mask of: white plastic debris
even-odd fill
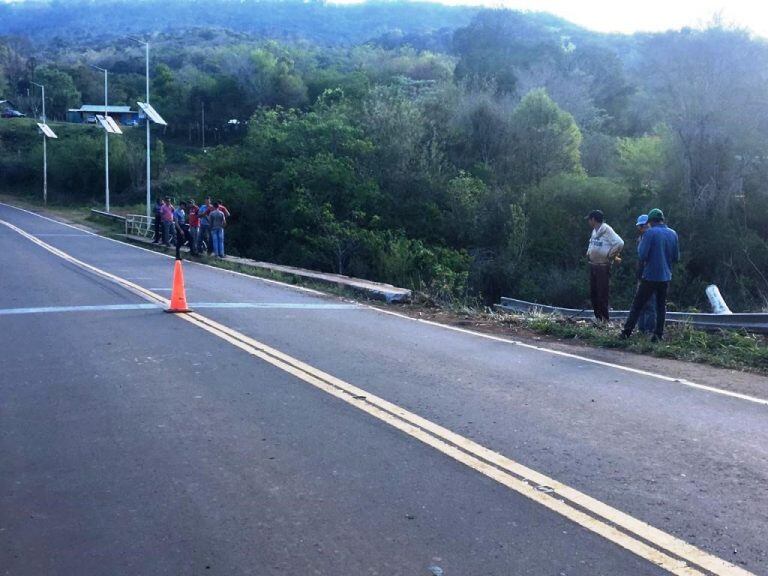
[[[732,313],[723,298],[717,286],[713,284],[707,287],[705,291],[711,306],[714,314],[732,314]]]

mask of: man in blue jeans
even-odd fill
[[[208,216],[211,229],[211,240],[213,247],[213,251],[218,258],[225,258],[224,247],[224,227],[226,224],[226,218],[224,214],[221,210],[218,202],[214,202],[213,209],[209,211]]]
[[[206,196],[204,203],[198,208],[199,230],[196,251],[199,255],[201,252],[203,242],[207,243],[207,251],[210,256],[213,249],[210,234],[210,224],[208,216],[213,209],[210,196]]]
[[[655,332],[656,320],[656,298],[654,293],[648,300],[640,313],[637,326],[640,331],[647,334]],[[642,239],[645,233],[650,227],[647,214],[640,215],[636,222],[636,228],[638,233],[637,246],[638,254]],[[637,277],[638,287],[641,281],[644,269],[644,262],[638,259],[637,268]]]
[[[672,277],[672,265],[679,260],[679,251],[678,238],[676,232],[665,225],[663,212],[659,209],[652,209],[647,216],[651,227],[644,235],[638,250],[639,259],[643,265],[643,273],[633,301],[629,316],[620,337],[625,340],[630,337],[643,307],[653,294],[656,298],[656,324],[653,338],[654,342],[662,340],[665,321],[667,288]]]

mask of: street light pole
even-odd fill
[[[43,174],[43,194],[44,206],[47,206],[47,137],[45,133],[43,133]],[[30,83],[41,88],[42,92],[42,120],[43,124],[47,124],[45,108],[45,89],[44,85],[33,82]]]
[[[105,129],[105,211],[109,213],[110,211],[109,171],[109,133]],[[105,106],[104,117],[108,119],[108,72],[106,69],[91,65],[91,67],[104,73],[104,92]]]
[[[148,219],[151,218],[151,150],[150,127],[150,118],[145,115],[146,129],[146,215]],[[149,65],[149,53],[150,43],[134,37],[129,36],[130,39],[140,44],[143,44],[145,48],[145,70],[146,92],[146,104],[150,104],[150,88]]]
[[[150,119],[145,115],[146,133],[146,214],[148,221],[151,216],[151,152],[150,129]],[[150,91],[149,68],[149,42],[145,42],[145,56],[146,96],[146,103],[150,105]]]

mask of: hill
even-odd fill
[[[323,44],[359,44],[384,35],[426,35],[467,25],[479,9],[464,7],[450,7],[436,3],[394,2],[376,2],[340,6],[322,2],[234,0],[138,0],[133,2],[80,0],[48,2],[32,2],[0,4],[0,35],[24,36],[36,42],[49,43],[65,40],[82,44],[133,34],[166,33],[198,27],[219,28],[265,38],[296,41],[305,40]]]

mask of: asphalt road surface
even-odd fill
[[[187,296],[198,316],[165,315],[157,297],[169,297],[173,259],[103,238],[0,204],[0,575],[167,575],[537,575],[768,574],[768,404],[755,397],[736,397],[651,375],[412,320],[347,301],[192,263],[185,263]]]

